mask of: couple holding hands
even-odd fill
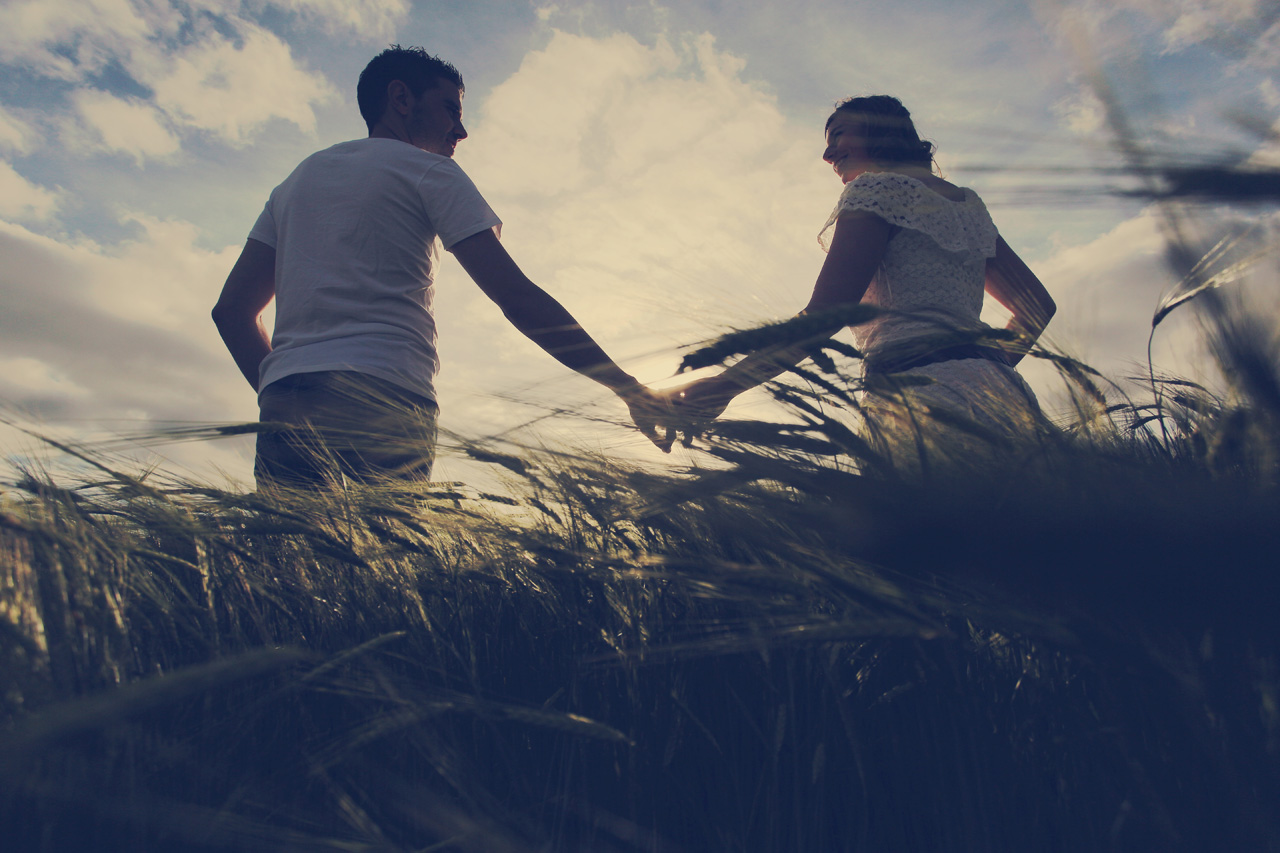
[[[501,222],[451,156],[467,134],[462,121],[463,81],[455,67],[419,49],[392,47],[375,57],[360,75],[356,98],[370,135],[308,156],[271,194],[221,292],[212,316],[237,365],[259,395],[260,417],[255,474],[260,484],[312,487],[335,477],[427,479],[433,462],[437,415],[433,379],[438,367],[432,288],[442,245],[515,326],[559,362],[616,392],[643,433],[663,448],[719,415],[734,397],[803,361],[812,346],[842,328],[838,320],[812,340],[749,354],[722,373],[665,393],[653,392],[617,366],[559,303],[525,276],[497,239]],[[852,328],[868,374],[910,375],[911,406],[946,407],[992,428],[1011,430],[1037,412],[1035,398],[1013,367],[1046,326],[1056,306],[1037,278],[1000,237],[980,197],[933,174],[933,146],[919,138],[907,110],[895,98],[881,95],[842,100],[826,123],[824,157],[845,185],[820,237],[828,253],[803,313],[819,318],[861,303],[883,309]],[[979,333],[984,291],[1011,311],[1009,344],[998,347],[956,342],[955,331]],[[903,413],[869,399],[866,412],[886,425]],[[269,337],[260,317],[273,298],[276,302],[275,332]]]

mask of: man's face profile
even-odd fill
[[[411,142],[420,149],[443,156],[452,157],[459,141],[468,135],[462,123],[462,104],[463,94],[458,86],[447,80],[439,80],[436,85],[423,91],[421,95],[415,97],[410,93],[410,108],[406,123]]]

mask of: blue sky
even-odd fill
[[[504,220],[504,242],[528,274],[563,301],[614,356],[647,381],[664,382],[680,359],[680,347],[729,328],[786,316],[803,306],[822,257],[815,238],[840,188],[821,158],[823,123],[833,101],[845,95],[888,92],[907,103],[949,177],[982,193],[1006,239],[1034,266],[1061,306],[1049,335],[1052,342],[1114,374],[1132,373],[1144,350],[1152,309],[1172,283],[1163,267],[1157,218],[1143,202],[1111,192],[1133,184],[1102,170],[1120,163],[1086,69],[1097,60],[1144,147],[1183,159],[1226,157],[1259,165],[1280,166],[1275,130],[1280,104],[1280,4],[1271,0],[1134,0],[1043,3],[809,0],[785,3],[431,2],[381,0],[9,0],[0,6],[0,397],[5,412],[65,435],[131,434],[165,423],[252,420],[255,400],[217,339],[207,313],[269,190],[311,151],[364,133],[354,102],[354,81],[367,59],[388,43],[420,44],[454,62],[466,77],[468,130],[457,157]],[[468,435],[499,434],[538,419],[537,439],[644,455],[642,440],[609,424],[543,417],[557,407],[617,420],[622,409],[521,339],[451,261],[436,282],[444,370],[439,381],[444,427]],[[247,478],[249,443],[160,448],[177,464]],[[1189,375],[1204,370],[1190,313],[1156,337],[1159,365]],[[1273,213],[1195,207],[1185,213],[1205,242],[1246,219],[1275,230]],[[1275,264],[1256,269],[1252,289],[1275,292]],[[1051,377],[1033,366],[1026,372],[1046,399],[1054,396]]]

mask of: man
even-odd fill
[[[462,122],[463,81],[455,68],[418,48],[391,47],[373,59],[358,78],[357,99],[369,137],[339,144],[306,158],[271,195],[223,289],[212,316],[238,367],[259,394],[260,421],[297,427],[259,432],[255,473],[260,484],[317,485],[341,474],[363,480],[380,477],[427,478],[433,460],[437,411],[433,379],[438,367],[432,293],[440,242],[516,328],[563,364],[619,394],[642,431],[655,440],[656,397],[615,364],[556,300],[527,278],[497,240],[501,222],[451,156],[467,134]],[[260,316],[273,297],[278,302],[274,335],[268,338]]]

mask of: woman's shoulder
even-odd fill
[[[946,249],[954,251],[969,249],[987,254],[994,248],[996,229],[980,197],[972,190],[941,181],[934,188],[919,178],[897,172],[883,171],[879,172],[864,172],[845,185],[832,220],[844,212],[865,211],[876,215],[895,226],[925,233]],[[951,198],[938,190],[947,190]]]
[[[895,172],[863,172],[844,186],[838,205],[838,209],[851,210],[862,209],[880,215],[896,225],[906,224],[903,220],[911,220],[941,214],[946,215],[976,196],[966,189],[952,188],[959,194],[954,198],[950,198],[918,178]]]
[[[920,182],[901,173],[884,171],[865,171],[855,177],[844,185],[842,192],[843,196],[873,193],[897,190],[913,190],[920,186]]]
[[[956,185],[938,177],[923,178],[894,171],[867,171],[857,176],[844,187],[842,196],[853,196],[866,194],[895,195],[906,198],[930,201],[937,199],[957,204],[982,201],[974,190]]]

